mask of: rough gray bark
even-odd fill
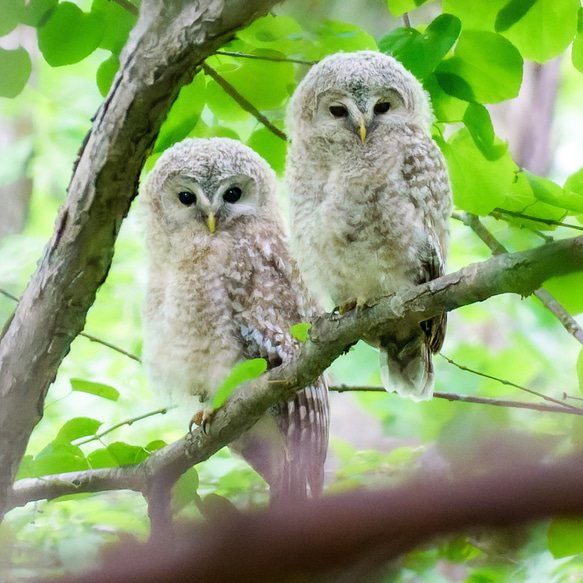
[[[120,70],[104,103],[97,113],[70,182],[67,199],[57,218],[54,234],[0,342],[0,444],[0,520],[4,514],[7,495],[34,426],[41,419],[46,392],[73,339],[83,329],[87,311],[95,299],[96,291],[105,279],[112,260],[114,243],[122,222],[136,193],[141,170],[165,117],[182,86],[191,80],[201,62],[231,37],[233,33],[270,9],[279,0],[180,0],[143,0],[139,19],[122,55]]]
[[[288,398],[315,379],[350,345],[358,340],[369,330],[378,328],[378,334],[390,334],[398,328],[411,327],[444,311],[448,311],[504,293],[515,293],[526,297],[549,277],[583,270],[583,236],[555,242],[525,252],[497,255],[491,259],[381,300],[377,304],[358,313],[350,313],[340,318],[326,314],[314,322],[310,339],[287,366],[274,369],[241,391],[236,391],[222,408],[217,411],[207,431],[196,429],[188,437],[153,453],[148,459],[136,466],[79,472],[22,481],[16,484],[8,499],[10,508],[37,499],[51,499],[65,494],[126,488],[147,493],[159,475],[168,480],[177,477],[189,467],[206,459],[254,424],[269,406]]]

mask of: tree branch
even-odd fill
[[[223,90],[239,104],[241,108],[249,113],[253,116],[276,136],[287,142],[287,137],[285,133],[276,126],[250,102],[237,91],[237,89],[228,82],[211,67],[207,64],[203,62],[202,67],[204,73],[211,77]]]
[[[8,493],[32,430],[41,417],[46,393],[73,339],[83,328],[87,311],[95,299],[96,290],[105,280],[113,255],[113,246],[121,224],[136,193],[140,173],[166,115],[182,86],[191,81],[200,64],[230,38],[235,31],[269,10],[278,0],[213,0],[176,2],[172,0],[143,0],[138,21],[121,56],[121,66],[104,103],[95,116],[92,128],[80,153],[68,191],[67,200],[60,210],[54,234],[0,342],[0,433],[4,446],[0,451],[0,520],[3,516]]]

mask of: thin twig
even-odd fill
[[[252,104],[246,99],[229,83],[212,68],[208,64],[204,63],[201,65],[204,72],[209,76],[229,95],[246,111],[252,115],[261,123],[275,135],[281,139],[287,142],[287,137],[285,133],[276,126],[268,119]]]
[[[513,400],[488,398],[447,392],[435,391],[432,397],[446,400],[512,408],[526,409],[546,412],[568,414],[583,415],[583,410],[577,409],[573,410],[561,403],[560,406],[531,403]],[[353,386],[342,385],[338,386],[329,387],[329,391],[341,393],[346,392],[386,392],[383,386]]]
[[[560,322],[570,335],[583,344],[583,329],[557,299],[548,291],[543,286],[534,291],[533,294]],[[453,213],[453,218],[459,220],[471,228],[478,236],[490,249],[494,255],[502,254],[508,252],[506,248],[487,230],[481,222],[478,216],[466,212],[461,213]]]
[[[141,359],[136,355],[109,342],[99,338],[86,332],[83,331],[78,334],[88,339],[93,342],[99,343],[137,362],[141,363]],[[0,287],[0,294],[1,294],[16,302],[19,302],[19,298],[6,290]]]
[[[268,56],[260,55],[256,55],[238,52],[230,51],[216,51],[215,55],[221,55],[239,58],[255,59],[258,60],[276,62],[286,62],[305,65],[312,66],[318,63],[315,61],[311,61],[286,57]]]
[[[440,353],[440,356],[446,360],[446,361],[459,369],[500,383],[529,393],[539,397],[547,401],[557,404],[562,407],[568,409],[572,412],[577,411],[577,414],[583,414],[583,409],[578,408],[558,400],[522,386],[507,380],[483,373],[457,363],[443,354],[444,353]]]
[[[406,11],[402,16],[404,25],[405,27],[410,28],[412,27],[411,24],[410,20],[409,15]]]
[[[138,16],[139,14],[139,8],[134,5],[133,3],[128,0],[113,0],[114,2],[118,4],[128,12],[134,16]]]
[[[168,407],[159,409],[121,422],[112,426],[105,430],[81,441],[74,443],[77,447],[91,442],[97,440],[99,440],[106,435],[125,425],[131,426],[135,422],[157,415],[163,415],[167,413],[169,409]]]
[[[553,226],[557,226],[583,231],[583,226],[574,225],[550,219],[545,219],[524,214],[499,208],[495,208],[490,214],[493,218],[505,220],[499,215],[507,215],[512,217],[519,218]]]

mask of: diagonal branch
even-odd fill
[[[583,236],[555,242],[528,251],[495,256],[487,261],[469,266],[457,272],[383,299],[375,305],[342,317],[326,314],[315,321],[311,330],[311,339],[302,346],[289,364],[276,368],[233,394],[222,408],[215,412],[212,422],[205,432],[197,428],[185,438],[155,452],[146,460],[137,466],[126,466],[115,469],[115,477],[121,484],[130,483],[132,489],[148,492],[159,476],[178,476],[191,466],[205,460],[250,428],[270,406],[292,397],[295,392],[310,384],[349,346],[371,330],[377,335],[392,334],[397,328],[401,331],[418,326],[420,322],[431,318],[444,311],[448,311],[504,293],[515,293],[525,296],[550,277],[583,269]],[[50,498],[68,493],[73,486],[78,488],[81,477],[77,474],[72,481],[68,474],[60,478],[53,476],[47,477],[56,489],[46,487],[42,495]],[[28,482],[16,485],[11,494],[10,506],[27,502],[22,492],[39,485]],[[102,477],[112,475],[103,470],[98,470],[103,489],[115,489],[116,482]],[[136,476],[141,476],[138,486]]]

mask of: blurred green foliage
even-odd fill
[[[268,118],[272,126],[285,131],[285,108],[294,88],[312,63],[333,52],[375,49],[397,56],[421,80],[432,99],[436,117],[433,133],[449,164],[456,210],[479,214],[485,227],[511,251],[535,247],[547,238],[575,236],[583,223],[583,170],[576,166],[560,176],[540,177],[520,169],[495,131],[486,105],[507,100],[519,94],[525,58],[542,63],[562,53],[564,81],[559,103],[571,112],[567,124],[579,123],[583,64],[583,14],[579,0],[443,0],[442,4],[413,0],[378,0],[362,4],[383,34],[335,19],[338,2],[317,2],[326,17],[301,22],[280,10],[253,23],[206,62],[237,92]],[[25,231],[0,241],[0,288],[20,295],[51,233],[58,206],[64,197],[76,152],[117,72],[123,47],[137,17],[112,1],[0,0],[0,35],[9,35],[18,25],[36,28],[40,54],[22,48],[0,49],[0,97],[0,113],[6,121],[28,117],[34,130],[1,152],[0,187],[16,179],[10,170],[25,163],[34,189]],[[498,467],[516,463],[504,449],[504,439],[520,446],[526,460],[533,450],[559,457],[581,445],[583,426],[579,417],[435,400],[417,404],[383,393],[346,393],[332,396],[332,437],[326,491],[402,484],[412,472],[448,467],[454,475],[469,473],[477,460]],[[43,419],[35,429],[18,478],[136,463],[184,434],[190,418],[188,402],[173,410],[165,396],[151,396],[138,362],[99,343],[78,336],[49,393]],[[503,296],[452,312],[443,353],[461,365],[489,376],[480,376],[435,357],[437,390],[503,399],[538,400],[494,379],[502,379],[555,398],[578,397],[583,389],[583,350],[537,299]],[[148,534],[147,509],[139,493],[107,492],[36,503],[11,511],[0,529],[0,578],[20,580],[82,569],[115,542],[132,538],[144,541]],[[515,532],[453,537],[409,554],[389,582],[579,581],[583,575],[581,521],[559,520]],[[163,150],[185,137],[226,135],[242,140],[266,158],[281,177],[287,143],[262,124],[214,79],[201,72],[180,93],[159,134],[148,169]],[[141,349],[140,308],[145,282],[140,211],[136,207],[122,226],[111,272],[87,318],[86,331],[137,355]],[[175,489],[176,520],[200,519],[226,507],[224,498],[245,509],[267,503],[264,482],[244,463],[223,450],[182,477]],[[334,384],[379,385],[377,351],[361,342],[330,367]],[[449,271],[489,258],[490,252],[469,228],[453,219]],[[547,286],[574,316],[583,313],[582,274],[551,280]],[[0,325],[8,321],[15,302],[0,293]],[[407,11],[418,26],[411,28],[394,19]],[[502,214],[489,216],[496,208],[529,216],[529,220]],[[295,1],[295,10],[312,7],[313,2]],[[533,218],[562,222],[562,226],[536,222]]]

